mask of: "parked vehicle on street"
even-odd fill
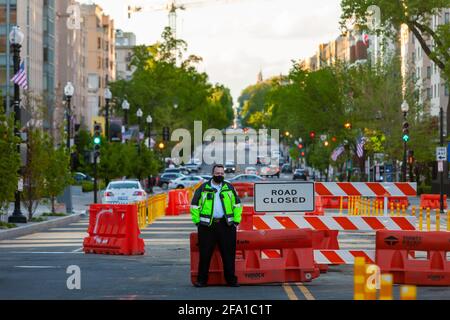
[[[260,168],[259,175],[262,177],[275,177],[275,176],[279,178],[280,176],[280,171],[279,166],[275,165],[271,165],[269,166],[265,166]]]
[[[185,177],[186,176],[180,173],[164,173],[159,177],[158,186],[159,187],[165,190],[168,189],[169,183],[176,179],[183,177]]]
[[[206,181],[200,176],[184,176],[186,177],[181,177],[174,180],[170,182],[168,188],[171,189],[181,189],[193,186],[197,184]]]
[[[294,171],[293,180],[302,180],[307,181],[308,178],[307,177],[308,175],[306,170],[304,169],[297,169]]]
[[[192,162],[188,163],[184,166],[184,167],[188,169],[191,172],[198,173],[200,171],[201,167],[200,165]]]
[[[256,175],[257,173],[257,169],[254,167],[246,167],[244,173],[247,174]]]
[[[287,164],[283,164],[281,168],[281,172],[284,173],[293,173],[291,165],[286,163]]]
[[[94,180],[94,178],[93,178],[88,175],[81,172],[75,172],[73,176],[74,179],[77,184],[80,184],[85,181],[89,181],[93,182]]]
[[[227,161],[225,164],[224,168],[225,173],[235,173],[236,171],[236,167],[234,161]]]
[[[187,168],[183,167],[179,167],[175,168],[166,168],[164,171],[164,173],[180,173],[184,175],[187,175],[191,173]]]
[[[103,194],[102,203],[107,204],[117,204],[115,203],[126,204],[133,203],[145,200],[147,199],[147,194],[139,181],[135,180],[122,180],[120,181],[114,181],[109,183]]]

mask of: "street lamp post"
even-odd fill
[[[18,26],[14,26],[9,36],[9,39],[13,52],[14,75],[18,73],[20,69],[20,50],[24,39],[24,35]],[[16,136],[20,138],[20,133],[18,127],[21,121],[20,100],[20,89],[19,85],[15,82],[14,89],[14,119],[15,125],[14,132]],[[27,218],[22,214],[20,206],[20,189],[18,184],[15,194],[14,210],[12,215],[8,219],[8,223],[27,223]],[[20,142],[17,146],[17,151],[20,156]],[[21,171],[19,168],[19,177],[21,177]]]
[[[70,144],[71,136],[71,100],[74,94],[74,87],[71,82],[67,82],[67,83],[64,89],[64,93],[66,98],[67,104],[67,110],[66,114],[67,124],[67,140],[66,145],[69,153],[70,155],[71,142]]]
[[[148,132],[149,144],[149,150],[151,147],[151,125],[153,120],[151,116],[152,115],[148,115],[146,119],[147,124],[148,128]]]
[[[141,154],[141,143],[140,136],[141,120],[143,116],[143,111],[139,108],[136,113],[138,120],[138,155],[140,160]],[[141,179],[141,172],[139,168],[138,176],[139,182]]]
[[[407,142],[409,138],[408,134],[409,134],[407,122],[407,114],[409,111],[409,105],[406,100],[404,100],[401,106],[401,110],[403,113],[404,120],[405,122],[403,126],[404,127],[403,138],[404,148],[403,153],[402,174],[402,182],[406,182],[407,180],[406,175],[407,177]]]
[[[151,125],[153,120],[151,116],[152,115],[148,115],[146,119],[146,120],[148,127],[148,148],[151,149]],[[151,174],[150,176],[146,177],[148,178],[148,189],[150,193],[153,193],[152,178]]]
[[[74,87],[71,82],[67,82],[67,83],[64,89],[64,92],[67,103],[66,117],[67,121],[67,128],[66,145],[69,156],[71,155],[71,100],[74,94]],[[64,202],[66,205],[66,212],[71,213],[73,209],[72,206],[72,200],[71,187],[70,185],[66,187],[63,196]]]
[[[444,213],[444,167],[442,164],[442,167],[439,173],[440,187],[440,212],[442,216]],[[441,103],[440,108],[440,146],[444,148],[444,138],[443,127],[444,123],[443,118],[443,108]]]
[[[109,104],[112,98],[112,94],[109,88],[106,88],[105,92],[104,93],[105,103],[106,101],[105,110],[105,135],[108,142],[110,141],[109,130]]]
[[[140,136],[141,124],[141,120],[143,116],[143,111],[139,108],[136,113],[138,120],[138,154],[140,157],[141,153],[141,143]]]
[[[125,130],[127,130],[128,122],[128,110],[130,109],[130,105],[128,101],[125,99],[122,104],[122,108],[124,112],[124,122]]]

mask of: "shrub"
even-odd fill
[[[45,213],[41,215],[44,217],[60,217],[67,216],[67,214],[63,213]]]
[[[0,221],[0,229],[7,229],[16,228],[17,226],[17,225],[12,223],[8,223]]]

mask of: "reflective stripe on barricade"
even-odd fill
[[[263,216],[253,216],[253,227],[257,230],[284,229],[297,229],[310,228],[314,230],[327,230],[350,231],[365,231],[388,230],[416,230],[416,217],[362,217],[358,216],[344,217],[334,217],[316,216],[312,217],[295,215],[265,215]]]
[[[387,183],[365,182],[329,182],[327,183],[315,182],[315,191],[317,195],[324,196],[353,196],[376,197],[391,197],[417,196],[417,183]]]

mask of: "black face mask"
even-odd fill
[[[223,182],[224,181],[224,177],[222,176],[213,176],[213,180],[214,182],[219,184]]]

